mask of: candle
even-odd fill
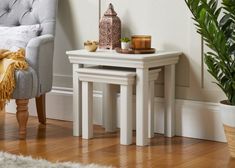
[[[151,36],[145,35],[134,35],[136,36],[132,36],[132,47],[133,49],[138,50],[151,49]]]

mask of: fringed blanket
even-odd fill
[[[24,70],[28,68],[28,65],[25,59],[25,50],[23,49],[21,49],[16,52],[12,52],[8,50],[1,50],[0,48],[0,109],[1,111],[4,107],[7,101],[9,101],[11,97],[15,87],[15,70]]]

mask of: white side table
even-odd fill
[[[99,50],[96,52],[88,52],[84,50],[67,51],[66,53],[69,57],[70,62],[73,64],[73,107],[74,115],[73,136],[80,136],[81,134],[81,83],[77,74],[77,69],[83,67],[84,64],[97,65],[110,66],[131,68],[135,68],[137,76],[136,77],[136,145],[141,146],[148,145],[148,90],[149,68],[165,66],[165,132],[165,136],[169,137],[173,137],[175,134],[175,115],[174,111],[175,105],[175,64],[178,63],[181,52],[175,51],[158,51],[153,54],[119,54],[114,51],[106,50]]]

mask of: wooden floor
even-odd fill
[[[49,120],[47,126],[39,125],[36,118],[32,117],[29,119],[27,141],[18,141],[17,132],[18,127],[16,122],[15,115],[0,113],[0,150],[14,154],[30,155],[36,158],[40,157],[54,162],[57,161],[71,161],[83,163],[95,163],[105,165],[111,165],[115,167],[142,168],[149,168],[153,167],[162,168],[166,167],[175,168],[187,167],[198,168],[224,168],[228,167],[235,168],[235,160],[230,158],[226,144],[208,141],[180,137],[166,138],[160,135],[156,135],[153,139],[150,140],[150,146],[146,147],[136,147],[135,145],[127,146],[123,146],[119,145],[119,133],[105,133],[101,127],[95,126],[95,138],[88,141],[72,136],[72,122]]]

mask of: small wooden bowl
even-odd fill
[[[94,41],[88,41],[84,43],[84,47],[87,51],[91,52],[95,52],[97,50],[98,46],[98,42]]]

